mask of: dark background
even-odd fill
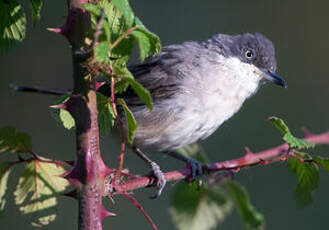
[[[329,124],[328,116],[329,112],[328,68],[329,38],[328,25],[329,17],[328,13],[329,1],[300,1],[257,0],[252,1],[208,0],[152,1],[140,0],[131,2],[134,11],[149,29],[159,35],[164,45],[182,42],[186,40],[204,40],[217,33],[237,34],[247,32],[261,32],[270,38],[275,44],[278,63],[278,73],[285,78],[289,86],[287,90],[271,85],[262,88],[256,96],[246,102],[241,111],[204,142],[204,146],[212,161],[218,161],[235,158],[244,154],[244,147],[248,146],[255,152],[277,145],[281,143],[280,134],[265,120],[273,114],[284,119],[295,133],[301,135],[299,128],[306,125],[314,133],[327,131]],[[0,127],[8,125],[16,126],[18,130],[30,133],[33,138],[33,147],[36,152],[45,156],[69,160],[73,158],[75,153],[74,131],[68,132],[51,118],[48,106],[55,103],[56,97],[31,94],[15,94],[7,87],[11,83],[26,85],[38,85],[47,87],[68,88],[72,86],[71,54],[67,41],[62,37],[45,30],[45,28],[63,25],[66,9],[64,0],[44,1],[41,20],[34,28],[29,22],[26,40],[19,46],[0,58],[0,102],[1,114]],[[304,209],[297,208],[293,195],[297,180],[282,163],[264,167],[257,167],[239,172],[235,178],[247,187],[253,203],[265,216],[267,228],[271,230],[280,229],[324,229],[328,220],[328,208],[329,176],[322,172],[320,187],[314,193],[314,202]],[[117,213],[117,217],[104,219],[104,229],[152,229],[141,214],[127,199],[116,197],[116,205],[109,205],[111,210]],[[162,196],[156,200],[147,199],[155,190],[145,189],[136,192],[136,197],[143,205],[160,229],[173,229],[173,224],[169,215],[170,191],[174,187],[168,184]],[[67,198],[60,198],[59,213],[56,222],[43,229],[77,229],[77,202]],[[19,213],[18,209],[13,204],[13,197],[9,196],[4,218],[0,219],[0,229],[34,229]],[[117,165],[118,145],[114,144],[109,136],[103,136],[101,143],[104,158],[112,167]],[[128,153],[124,165],[130,168],[132,172],[145,173],[149,170],[135,155]],[[159,155],[153,155],[164,170],[183,167],[183,164]],[[218,229],[243,229],[236,211]],[[321,147],[311,151],[328,157],[329,147]],[[9,184],[17,184],[16,178],[10,177]],[[10,186],[8,192],[13,192],[14,187]]]

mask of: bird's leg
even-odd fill
[[[156,179],[156,186],[158,191],[157,192],[154,196],[150,197],[153,199],[156,198],[160,196],[163,189],[164,189],[166,182],[166,180],[163,173],[160,168],[159,165],[146,156],[139,148],[135,147],[132,147],[133,151],[151,167],[152,171],[153,174]]]
[[[189,179],[191,180],[195,180],[197,176],[198,177],[201,177],[203,174],[203,170],[206,166],[206,165],[198,161],[193,158],[184,156],[176,152],[172,151],[166,151],[164,153],[179,160],[186,162],[187,164],[191,169],[191,174]]]

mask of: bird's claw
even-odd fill
[[[159,165],[154,162],[151,162],[150,164],[152,171],[154,178],[155,176],[155,180],[154,184],[157,188],[157,193],[149,198],[154,199],[160,196],[166,184],[166,180],[163,173],[160,168]]]
[[[201,178],[203,175],[203,170],[206,166],[206,165],[192,158],[188,158],[187,162],[186,160],[187,165],[191,168],[191,173],[188,179],[189,182],[195,181],[198,176],[198,185],[202,186],[201,185],[202,183]]]

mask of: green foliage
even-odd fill
[[[60,177],[65,171],[62,167],[53,163],[47,163],[36,160],[34,160],[27,164],[19,180],[18,184],[14,193],[15,197],[15,203],[20,206],[20,210],[29,220],[34,226],[41,226],[46,225],[53,221],[56,217],[56,209],[58,193],[63,192],[69,184],[68,181]]]
[[[321,167],[328,172],[329,172],[329,160],[328,158],[324,158],[319,156],[314,156],[313,159],[313,161]]]
[[[152,100],[149,92],[140,84],[134,80],[134,78],[127,67],[127,62],[132,54],[135,39],[137,43],[140,53],[140,59],[143,61],[147,56],[155,54],[161,50],[161,45],[159,37],[148,30],[134,14],[127,0],[116,0],[111,2],[103,0],[96,5],[92,4],[84,4],[83,6],[91,13],[94,31],[96,29],[96,25],[99,21],[101,15],[103,10],[104,14],[101,29],[102,34],[99,38],[99,44],[95,47],[94,52],[96,61],[109,65],[113,71],[113,75],[115,77],[115,93],[122,92],[126,90],[129,85],[135,90],[137,94],[149,109],[152,109]],[[108,72],[103,74],[108,77],[112,76],[107,76]]]
[[[6,202],[5,198],[5,194],[7,187],[8,178],[10,171],[10,163],[8,162],[4,162],[0,163],[0,218],[3,214],[3,213],[5,206]]]
[[[7,52],[10,48],[15,46],[21,42],[25,38],[26,22],[26,18],[23,10],[21,5],[15,0],[11,0],[9,1],[0,1],[0,54]]]
[[[318,187],[319,181],[319,175],[318,166],[313,162],[312,161],[308,162],[303,162],[303,160],[293,158],[289,158],[288,164],[291,171],[296,174],[298,180],[298,184],[295,193],[295,197],[299,205],[303,207],[311,203],[312,203],[312,192]],[[302,159],[310,160],[311,158],[310,154],[304,153],[296,153],[294,154]]]
[[[112,107],[110,103],[110,99],[99,93],[97,93],[97,97],[98,117],[98,122],[100,130],[106,133],[113,127],[115,119],[115,116]]]
[[[148,90],[147,90],[139,83],[132,78],[128,77],[123,77],[122,79],[127,82],[128,82],[131,87],[132,87],[139,97],[144,104],[145,104],[151,111],[153,107],[152,104],[152,99],[150,94]]]
[[[124,110],[125,114],[126,121],[127,125],[127,137],[126,137],[129,144],[132,144],[134,138],[137,130],[137,126],[136,121],[132,113],[128,107],[123,99],[119,98],[118,100],[118,104],[120,104]]]
[[[26,152],[30,151],[32,148],[31,138],[28,134],[24,133],[17,132],[15,128],[13,127],[7,127],[0,129],[0,152],[13,152],[17,153]]]
[[[57,121],[61,123],[64,127],[65,128],[69,130],[75,127],[75,123],[74,119],[68,111],[64,109],[52,109],[51,112],[52,117]],[[55,103],[58,104],[62,104],[69,100],[70,95],[64,95]]]
[[[108,63],[109,63],[109,56],[110,48],[107,43],[106,41],[103,41],[96,45],[96,46],[94,50],[95,54],[95,60],[99,62]]]
[[[170,209],[170,213],[178,229],[183,230],[208,230],[214,228],[218,224],[224,221],[225,217],[231,212],[232,208],[232,202],[227,196],[222,189],[218,186],[208,189],[203,186],[197,191],[197,183],[189,184],[184,182],[177,185],[172,197],[172,204]]]
[[[135,17],[133,12],[129,4],[128,0],[113,0],[111,1],[117,10],[121,12],[121,13],[125,19],[127,26],[131,27],[132,26],[134,21],[134,17]]]
[[[246,189],[236,182],[231,181],[227,181],[225,184],[226,188],[230,191],[231,196],[232,196],[238,210],[243,223],[246,230],[253,230],[264,229],[265,223],[263,215],[257,211],[251,203],[247,192]]]
[[[295,136],[292,135],[289,129],[283,120],[279,118],[275,117],[270,117],[269,120],[283,135],[283,140],[288,144],[290,148],[294,148],[301,149],[307,148],[314,147],[314,144],[295,137]]]
[[[11,48],[15,46],[21,42],[25,38],[26,24],[26,17],[21,4],[16,0],[9,0],[5,1],[0,1],[0,54],[7,52]],[[40,18],[40,13],[42,6],[43,0],[29,0],[32,14],[33,24],[35,24]]]
[[[43,2],[43,0],[30,0],[30,5],[32,13],[33,23],[35,24],[40,18],[40,14]]]

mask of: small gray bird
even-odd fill
[[[186,42],[182,44],[163,47],[162,52],[153,57],[149,57],[142,64],[134,65],[129,68],[136,80],[150,91],[153,101],[153,110],[151,111],[142,103],[134,91],[130,89],[118,97],[123,97],[131,110],[139,127],[132,148],[143,159],[150,164],[157,181],[158,191],[156,196],[160,195],[165,183],[164,177],[158,165],[148,158],[143,152],[163,152],[187,162],[192,167],[192,179],[196,174],[201,175],[203,165],[193,160],[177,154],[173,151],[184,146],[206,138],[210,135],[222,124],[238,111],[246,99],[255,94],[261,84],[268,82],[272,82],[283,87],[287,86],[284,80],[276,74],[276,61],[274,47],[271,41],[259,33],[253,34],[248,33],[241,35],[232,35],[218,34],[203,42]]]

